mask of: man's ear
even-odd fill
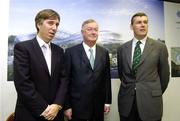
[[[130,25],[130,29],[133,30],[133,27],[131,23]]]
[[[81,32],[83,35],[83,30],[81,28]]]
[[[37,28],[40,29],[40,26],[43,24],[41,23],[37,23]]]

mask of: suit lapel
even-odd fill
[[[92,69],[88,58],[84,49],[83,45],[81,43],[79,50],[79,52],[81,59],[84,64],[88,66],[88,68]]]
[[[97,44],[96,47],[96,53],[94,65],[94,69],[95,71],[100,63],[100,60],[102,59],[100,59],[102,55],[102,53],[100,48]]]
[[[146,55],[147,57],[152,50],[153,48],[152,45],[153,47],[153,42],[148,38],[147,38],[145,46],[143,52],[140,62],[140,66],[141,65],[146,57]]]
[[[49,74],[48,68],[46,62],[45,58],[44,57],[43,53],[35,37],[32,42],[33,42],[33,48],[35,49],[32,49],[36,52],[33,54],[36,54],[37,60],[37,62],[38,60],[40,64],[42,64],[45,69],[45,71]]]
[[[58,57],[57,52],[56,50],[55,52],[55,49],[52,43],[51,44],[51,76],[52,76],[55,69],[56,63],[57,63],[56,60],[57,60],[56,57]]]
[[[126,58],[130,69],[131,67],[131,63],[132,49],[132,40],[128,42],[126,46],[126,50],[128,51],[125,51]]]

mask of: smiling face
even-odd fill
[[[131,29],[133,30],[135,38],[137,38],[139,40],[143,39],[146,35],[147,37],[148,29],[148,17],[146,16],[137,16],[133,17],[131,24]]]
[[[82,26],[82,30],[81,30],[84,41],[89,47],[91,47],[95,45],[98,38],[98,33],[99,31],[97,23],[94,21],[87,23]]]
[[[37,23],[38,30],[39,28],[38,35],[41,39],[42,39],[47,43],[53,39],[57,31],[59,24],[59,19],[58,18],[54,18],[52,19],[46,19],[38,24]]]

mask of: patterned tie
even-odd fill
[[[92,69],[94,69],[94,62],[93,49],[91,48],[88,50],[90,51],[90,55],[89,59]]]
[[[141,50],[140,46],[141,42],[139,40],[136,44],[136,46],[134,52],[133,59],[132,70],[135,75],[136,75],[139,64],[141,57]]]

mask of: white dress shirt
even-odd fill
[[[46,61],[47,67],[48,65],[49,74],[51,74],[51,43],[49,42],[50,43],[45,43],[40,37],[36,36],[37,42],[38,40],[39,46],[40,46]]]
[[[93,47],[89,47],[86,43],[83,42],[83,46],[85,51],[88,58],[89,60],[90,56],[90,52],[89,49],[91,48],[93,51],[93,55],[95,60],[96,50],[96,43]]]
[[[140,47],[141,49],[141,54],[142,54],[144,49],[147,38],[147,35],[144,39],[140,40],[139,40],[135,38],[133,38],[132,46],[132,50],[131,61],[131,65],[133,62],[134,50],[135,50],[136,44],[138,41],[141,41]]]

